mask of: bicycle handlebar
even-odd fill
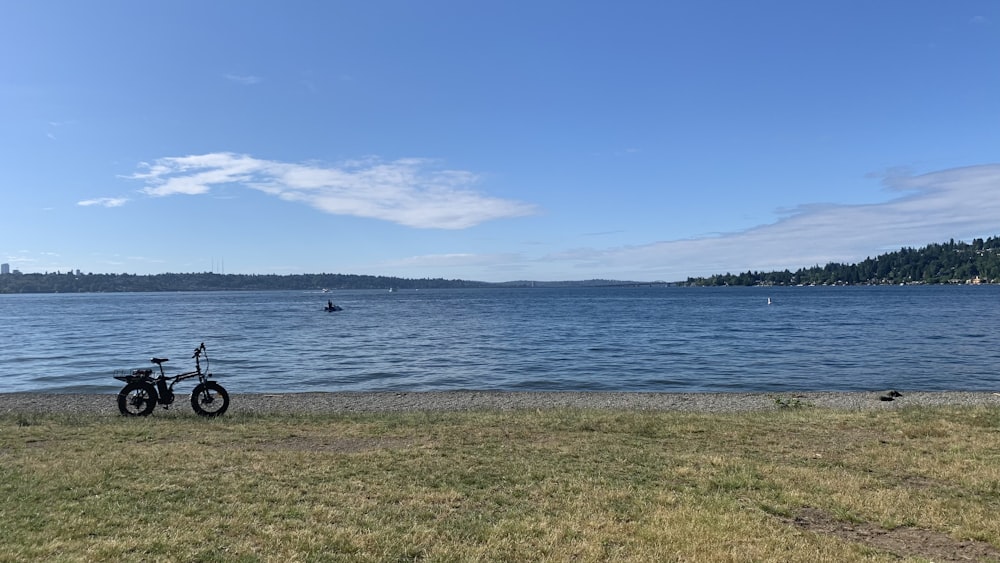
[[[194,353],[192,357],[193,358],[198,358],[203,351],[206,351],[206,347],[203,341],[199,346],[194,349]]]

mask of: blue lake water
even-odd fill
[[[151,366],[150,356],[169,357],[168,373],[192,368],[191,351],[202,341],[208,347],[212,373],[234,394],[315,391],[568,390],[699,392],[917,389],[922,390],[996,390],[1000,385],[1000,286],[910,286],[902,287],[685,288],[463,289],[457,290],[303,292],[299,291],[0,295],[0,392],[35,391],[105,393],[121,387],[111,376],[114,370]],[[345,309],[332,314],[321,310],[329,298]]]

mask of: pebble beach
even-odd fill
[[[265,414],[298,413],[323,414],[493,410],[586,409],[715,413],[732,413],[807,407],[858,411],[927,406],[1000,406],[1000,392],[934,392],[886,390],[879,392],[739,393],[576,392],[508,392],[486,391],[410,392],[347,392],[268,394],[232,394],[228,414]],[[0,414],[60,413],[117,416],[116,394],[70,394],[0,393]],[[169,411],[193,416],[187,395],[179,395]],[[159,406],[154,414],[164,413]]]

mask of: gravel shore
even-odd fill
[[[1000,393],[984,392],[935,392],[903,391],[899,395],[888,390],[881,392],[736,393],[516,392],[473,391],[429,392],[349,392],[270,394],[232,394],[229,413],[361,413],[384,412],[547,409],[574,408],[649,411],[709,412],[714,413],[771,410],[793,407],[824,408],[846,410],[881,410],[920,406],[1000,406]],[[0,414],[43,413],[72,413],[117,415],[116,394],[101,394],[0,393]],[[169,411],[193,416],[187,395],[179,395]]]

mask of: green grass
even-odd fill
[[[846,412],[804,408],[728,415],[573,410],[325,416],[232,415],[209,421],[192,416],[119,417],[19,415],[0,417],[0,560],[333,561],[850,561],[947,560],[945,553],[976,548],[980,558],[1000,560],[1000,409],[906,409],[882,412]],[[857,529],[875,530],[871,541]]]

